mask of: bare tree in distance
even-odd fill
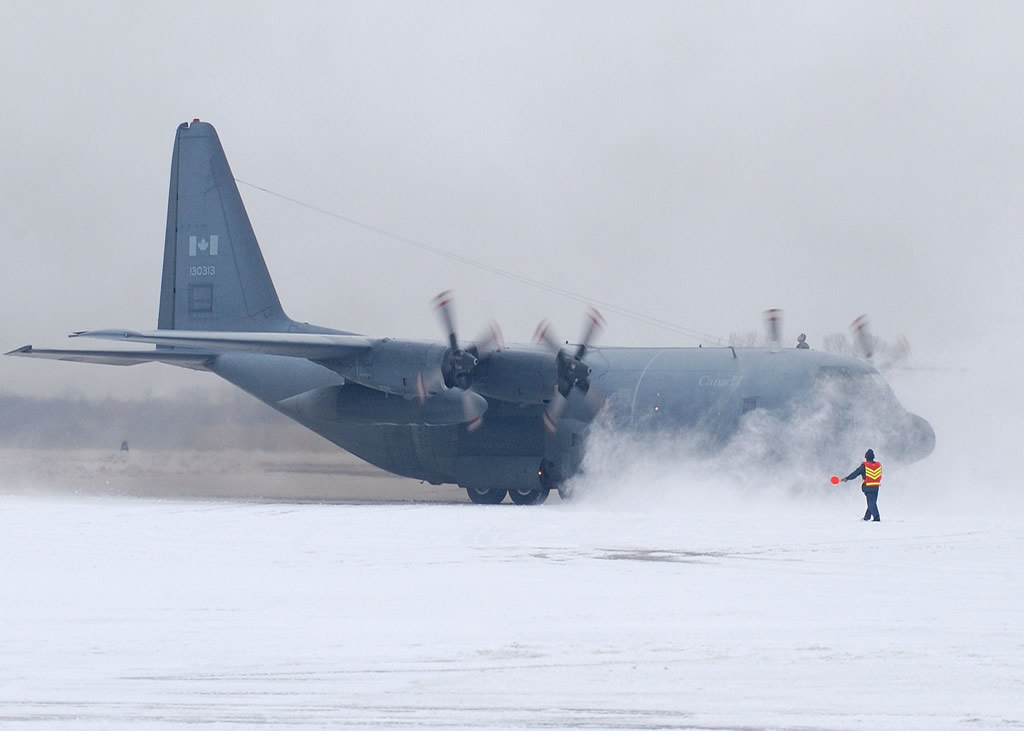
[[[761,334],[755,330],[751,330],[744,333],[730,332],[728,339],[728,345],[735,347],[759,347],[763,344]]]
[[[821,338],[822,350],[828,352],[851,357],[858,357],[855,344],[843,333],[831,333]]]

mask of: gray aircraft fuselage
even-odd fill
[[[872,445],[881,458],[906,463],[925,457],[934,449],[934,433],[925,420],[904,410],[872,366],[859,360],[807,349],[707,348],[578,348],[566,347],[560,355],[535,345],[487,348],[457,345],[453,331],[449,343],[367,337],[293,321],[283,311],[214,127],[197,121],[179,126],[173,155],[158,326],[154,331],[101,330],[74,335],[153,344],[154,350],[39,350],[26,345],[10,355],[121,365],[157,362],[211,371],[355,455],[390,472],[435,483],[460,484],[475,502],[495,503],[510,493],[515,503],[538,503],[580,470],[589,433],[595,428],[657,434],[685,434],[706,449],[720,448],[742,432],[752,418],[768,418],[777,425],[824,415],[812,437],[821,441],[820,453],[846,459]]]

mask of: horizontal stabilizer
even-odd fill
[[[127,366],[150,362],[158,362],[205,371],[209,362],[215,355],[210,353],[190,353],[152,350],[142,351],[110,350],[75,350],[53,349],[35,349],[30,344],[9,352],[5,355],[110,365]]]
[[[355,357],[371,348],[372,340],[361,336],[320,333],[281,333],[163,330],[149,331],[96,330],[71,333],[71,337],[84,337],[178,347],[247,352],[305,358],[312,360],[342,360]]]

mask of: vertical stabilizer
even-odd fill
[[[283,311],[216,131],[212,125],[195,120],[178,126],[172,159],[166,235],[158,325],[159,329],[239,331],[286,331],[291,323]]]

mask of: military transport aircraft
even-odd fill
[[[449,292],[435,302],[447,332],[446,343],[370,337],[292,321],[282,308],[214,126],[196,120],[178,126],[172,158],[167,223],[157,330],[93,330],[71,335],[156,345],[146,350],[45,350],[24,346],[8,355],[119,365],[155,362],[212,372],[355,455],[390,472],[438,484],[451,483],[464,487],[474,503],[497,504],[509,495],[516,504],[538,504],[580,469],[588,431],[597,421],[613,428],[697,434],[711,447],[727,442],[753,414],[767,414],[782,421],[805,409],[822,407],[809,396],[822,390],[845,399],[832,422],[833,440],[843,437],[843,412],[869,409],[872,423],[885,424],[871,444],[882,458],[906,462],[926,457],[934,448],[934,432],[925,420],[904,410],[869,362],[822,352],[779,348],[596,348],[591,345],[603,322],[595,310],[588,313],[582,338],[577,346],[562,345],[543,322],[532,345],[506,346],[496,334],[473,344],[458,340]],[[860,441],[844,446],[843,459],[865,448]]]

